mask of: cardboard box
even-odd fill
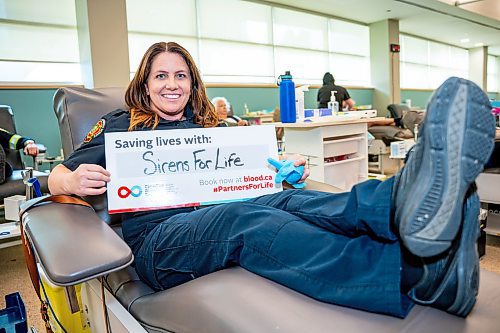
[[[21,195],[13,195],[15,196],[11,196],[4,199],[5,211],[5,219],[8,220],[15,221],[19,221],[19,217],[20,205],[26,201],[25,196]]]

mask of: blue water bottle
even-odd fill
[[[296,123],[296,115],[295,92],[295,87],[290,71],[286,71],[284,75],[280,75],[277,82],[280,90],[280,119],[282,123]]]

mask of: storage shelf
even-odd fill
[[[365,121],[356,121],[358,122],[329,123],[325,123],[320,126],[314,127],[302,126],[298,124],[285,127],[285,152],[296,152],[303,155],[307,155],[318,156],[311,159],[315,165],[310,164],[310,178],[317,181],[323,182],[337,187],[342,190],[347,191],[351,189],[354,185],[368,178],[368,164],[367,125]]]
[[[0,224],[0,240],[2,239],[6,239],[20,236],[20,228],[18,223],[14,222],[10,222],[8,223],[4,223]]]
[[[359,161],[364,159],[367,157],[361,156],[357,156],[357,157],[346,159],[347,160],[338,161],[327,163],[324,164],[325,167],[329,167],[343,164],[353,162]]]
[[[498,236],[496,237],[500,236],[500,229],[487,227],[483,230],[489,235],[496,236]]]
[[[333,139],[331,140],[325,140],[323,141],[325,146],[331,144],[335,144],[345,142],[358,141],[363,140],[363,137],[361,136],[357,136],[353,137],[340,139],[330,138],[327,139]]]

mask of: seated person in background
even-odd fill
[[[228,117],[225,119],[230,119],[236,121],[238,124],[238,126],[248,126],[249,124],[249,122],[234,114],[233,106],[228,101],[228,113],[227,111]]]
[[[156,290],[164,290],[216,271],[236,265],[321,301],[403,318],[407,316],[414,303],[429,305],[459,316],[467,316],[474,306],[478,289],[479,260],[477,251],[479,200],[473,184],[492,150],[495,127],[488,98],[477,85],[464,79],[450,78],[436,91],[427,109],[426,123],[405,165],[396,176],[385,181],[369,180],[355,185],[350,192],[336,193],[302,190],[288,190],[243,201],[200,207],[187,207],[122,214],[122,228],[124,239],[133,251],[136,271],[142,280]],[[86,196],[104,193],[112,175],[106,170],[104,136],[105,132],[215,127],[219,121],[213,106],[207,98],[203,82],[193,59],[186,49],[174,42],[159,42],[148,49],[126,91],[127,109],[114,111],[103,117],[105,125],[102,131],[80,146],[61,164],[55,167],[49,177],[50,193]],[[294,160],[294,166],[305,166],[305,160],[301,158]],[[310,172],[306,167],[299,182],[303,182]],[[456,134],[452,141],[447,134],[452,131]]]
[[[371,120],[368,122],[369,132],[377,139],[383,140],[386,145],[389,145],[391,141],[410,139],[415,138],[415,131],[418,131],[421,125],[425,115],[425,112],[418,110],[412,110],[405,105],[395,104],[390,104],[387,108],[389,111],[392,118],[387,118],[379,120]]]
[[[226,98],[222,97],[216,97],[212,99],[212,103],[214,106],[219,118],[220,123],[224,124],[227,126],[248,126],[248,121],[244,120],[239,117],[234,115],[235,114],[229,115],[228,112],[229,104]]]
[[[9,149],[16,150],[23,149],[25,155],[33,156],[37,156],[39,151],[37,146],[34,140],[30,138],[21,136],[17,134],[12,133],[0,127],[0,184],[4,183],[7,178],[11,175],[13,171],[11,166],[6,162],[5,155],[5,151]]]
[[[317,97],[318,108],[327,108],[329,102],[331,98],[331,92],[336,90],[335,97],[336,101],[338,102],[341,110],[345,109],[352,110],[355,104],[355,102],[350,96],[348,92],[345,88],[341,86],[335,85],[335,79],[331,73],[328,72],[324,74],[323,81],[323,86],[319,89]]]

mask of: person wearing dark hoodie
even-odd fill
[[[335,79],[331,73],[328,72],[323,75],[323,86],[319,89],[317,97],[318,108],[327,108],[328,104],[330,100],[332,91],[336,91],[335,96],[336,101],[338,102],[342,109],[348,108],[346,109],[352,110],[355,102],[350,96],[348,92],[345,88],[341,86],[335,85]]]

